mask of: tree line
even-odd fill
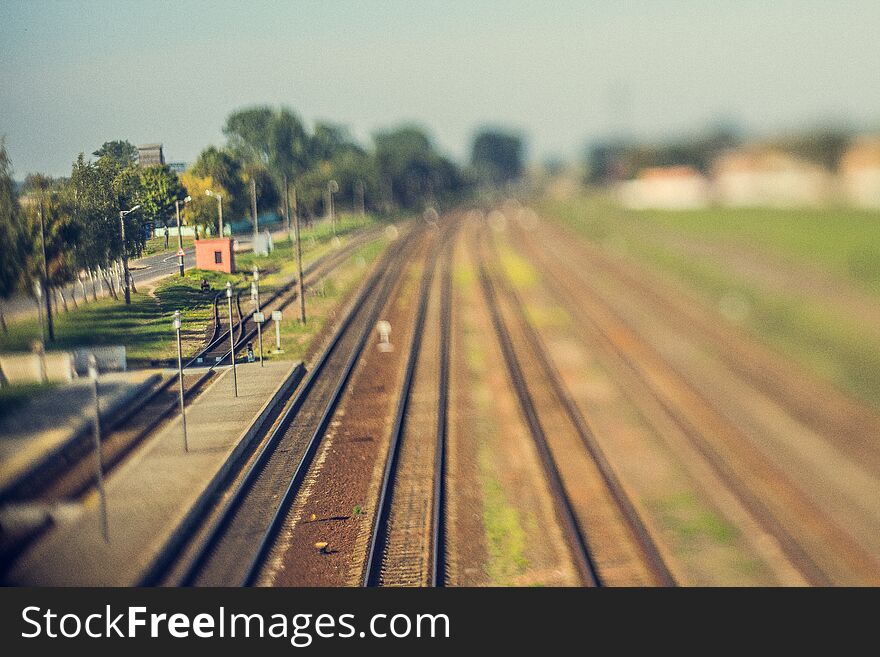
[[[499,129],[484,129],[475,136],[469,166],[461,167],[441,153],[421,127],[406,125],[374,134],[369,149],[359,144],[344,126],[319,121],[310,130],[295,112],[285,107],[254,106],[233,112],[223,125],[224,145],[206,147],[186,171],[179,175],[166,165],[139,166],[137,148],[125,140],[107,141],[88,157],[81,152],[73,163],[70,176],[55,179],[39,174],[29,174],[17,190],[4,142],[0,140],[0,237],[3,257],[0,261],[0,301],[16,293],[58,295],[66,311],[68,302],[63,289],[72,282],[80,291],[81,301],[105,292],[117,299],[122,285],[122,257],[140,257],[150,236],[149,228],[174,224],[178,205],[197,238],[218,233],[220,208],[216,196],[221,197],[225,224],[244,217],[254,221],[252,208],[289,217],[294,213],[307,220],[327,213],[328,186],[335,180],[335,202],[341,206],[369,212],[410,211],[453,203],[481,185],[498,185],[522,175],[522,138]],[[120,212],[137,206],[138,210],[120,219]],[[0,303],[0,326],[7,329]],[[125,222],[124,243],[120,222]]]

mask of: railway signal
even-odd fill
[[[234,396],[238,397],[237,376],[235,354],[235,347],[234,328],[232,310],[232,299],[233,293],[231,281],[227,281],[226,288],[226,295],[228,303],[229,326],[230,346],[231,350],[230,355],[232,364],[234,391]]]
[[[271,319],[275,322],[275,326],[276,344],[275,353],[282,353],[283,351],[281,348],[280,325],[282,318],[282,313],[280,310],[276,310],[271,313]]]
[[[88,356],[88,372],[93,384],[94,417],[93,421],[96,473],[96,481],[99,495],[101,531],[105,542],[109,542],[109,525],[107,507],[106,491],[104,485],[101,449],[100,410],[98,379],[99,374],[97,364],[97,360],[93,353]]]
[[[176,334],[178,361],[179,389],[179,401],[182,424],[184,450],[188,453],[188,442],[184,398],[185,391],[184,388],[181,339],[181,329],[182,323],[180,310],[174,312],[173,324]]]

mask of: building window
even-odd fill
[[[222,256],[222,252],[220,251],[214,251],[214,260],[215,264],[221,264],[223,261]]]

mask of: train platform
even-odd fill
[[[82,378],[39,393],[22,405],[0,418],[0,497],[38,465],[62,451],[85,433],[91,433],[94,414],[93,385],[89,378]],[[113,416],[157,382],[161,375],[153,369],[105,374],[100,378],[99,399],[102,420]]]
[[[48,586],[128,586],[140,583],[195,516],[210,506],[237,458],[258,434],[263,421],[302,377],[302,364],[287,362],[269,362],[263,367],[257,362],[237,366],[239,397],[233,396],[233,377],[231,369],[222,372],[186,410],[189,452],[184,451],[181,417],[172,420],[106,479],[109,541],[102,535],[99,496],[93,492],[75,511],[63,514],[58,523],[19,557],[6,574],[5,584]]]

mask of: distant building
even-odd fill
[[[880,137],[870,137],[857,140],[842,156],[838,168],[841,187],[846,200],[854,206],[866,208],[880,208]]]
[[[165,164],[165,161],[162,143],[156,144],[149,144],[138,146],[139,164],[140,167],[146,167]]]
[[[166,163],[170,170],[171,170],[178,174],[184,173],[187,167],[185,162],[181,162],[168,162]]]
[[[718,157],[713,166],[713,184],[716,202],[729,206],[761,206],[790,207],[819,205],[827,200],[833,187],[832,175],[826,169],[812,162],[796,158],[780,151],[756,148],[730,151]]]
[[[618,197],[623,205],[632,209],[697,209],[707,206],[710,201],[710,184],[707,178],[690,166],[672,166],[670,167],[652,167],[641,170],[635,179],[622,182],[617,185]]]

